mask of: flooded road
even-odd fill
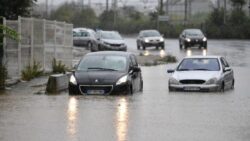
[[[41,81],[46,81],[46,78],[40,78],[27,83],[21,83],[4,93],[0,92],[0,141],[55,141],[59,140],[66,141],[164,141],[212,141],[249,141],[250,137],[250,89],[249,85],[250,75],[250,41],[223,41],[211,40],[208,44],[207,54],[221,55],[226,57],[234,70],[236,82],[235,89],[222,93],[168,92],[168,80],[169,74],[165,73],[167,69],[174,68],[176,64],[170,64],[151,67],[142,67],[142,71],[144,82],[144,87],[143,92],[125,96],[69,96],[67,92],[52,95],[34,94],[41,87],[30,87],[34,84]],[[166,47],[165,52],[177,56],[179,60],[187,54],[185,50],[179,50],[178,40],[166,40]],[[125,38],[129,46],[128,50],[136,53],[143,52],[136,49],[135,40],[131,38]],[[188,53],[194,54],[200,54],[205,53],[195,48]],[[161,52],[149,47],[149,53],[158,54]]]

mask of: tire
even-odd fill
[[[140,50],[140,46],[137,42],[137,50]]]
[[[90,42],[88,42],[87,45],[87,49],[91,50],[90,49],[92,48],[93,44]]]
[[[226,91],[225,90],[225,85],[223,81],[220,88],[221,93],[222,92]]]
[[[156,46],[156,50],[160,49],[159,48],[159,46]]]
[[[235,80],[233,80],[231,87],[231,89],[234,89]]]
[[[133,94],[133,88],[131,84],[129,88],[128,94],[131,95]]]
[[[143,81],[141,81],[140,88],[140,90],[138,91],[142,92],[143,90]]]
[[[169,86],[168,87],[169,92],[171,92],[175,90]]]
[[[165,48],[164,44],[162,47],[161,45],[161,49],[165,49]]]
[[[144,51],[146,48],[143,44],[142,46]]]

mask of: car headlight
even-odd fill
[[[75,85],[77,85],[77,82],[74,75],[72,74],[70,78],[70,82]]]
[[[214,84],[218,83],[217,82],[217,78],[212,78],[207,81],[206,82],[207,85]]]
[[[164,40],[164,38],[162,36],[160,39],[160,42],[163,42]]]
[[[179,83],[179,81],[172,77],[170,77],[169,82],[169,84],[173,84],[178,85]]]
[[[203,41],[207,41],[207,38],[205,37],[204,36]]]
[[[116,82],[116,85],[119,85],[127,82],[128,79],[128,75],[126,75],[122,77]]]
[[[184,39],[188,42],[190,42],[192,40],[189,38]]]
[[[144,40],[147,44],[149,41],[149,39],[144,39]]]

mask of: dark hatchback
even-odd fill
[[[190,47],[192,47],[198,45],[199,48],[204,47],[206,50],[207,46],[207,39],[203,33],[200,29],[186,29],[180,34],[179,39],[179,46],[181,50],[183,46],[186,49]]]
[[[142,91],[143,87],[143,81],[141,71],[137,63],[137,60],[135,55],[131,53],[126,52],[112,51],[103,51],[101,52],[89,53],[82,58],[77,66],[75,72],[71,76],[69,82],[69,94],[78,94],[97,95],[120,94],[131,94],[135,92]]]

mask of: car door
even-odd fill
[[[79,39],[79,44],[83,46],[86,45],[86,42],[87,38],[86,40],[87,34],[87,32],[85,31],[81,31],[81,33]]]
[[[232,86],[233,80],[234,79],[233,76],[233,70],[232,69],[228,71],[224,71],[226,67],[227,68],[231,68],[230,67],[228,63],[225,59],[226,58],[221,57],[220,60],[222,64],[222,67],[224,79],[225,88],[228,88]]]
[[[141,72],[134,72],[132,73],[133,87],[133,91],[139,91],[140,89],[141,84],[140,86],[141,80]],[[135,55],[131,55],[130,57],[132,65],[132,67],[138,67],[138,62],[137,64],[136,56]]]

